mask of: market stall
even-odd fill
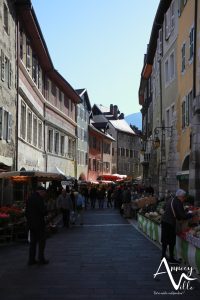
[[[200,220],[200,209],[193,206],[187,206],[186,204],[185,209],[191,211],[198,210],[198,214],[190,220],[182,223],[182,228],[179,229],[179,233],[177,233],[176,242],[176,247],[175,252],[177,259],[181,259],[183,262],[188,264],[193,267],[196,272],[200,275],[200,224],[199,226]],[[138,214],[138,227],[151,239],[160,244],[161,244],[161,218],[164,211],[163,206],[164,202],[160,202],[155,206],[147,206],[140,210]]]
[[[56,199],[59,191],[62,187],[61,185],[61,181],[65,180],[65,176],[61,174],[35,171],[18,171],[14,172],[4,172],[0,173],[0,180],[5,180],[10,182],[10,196],[14,200],[7,202],[10,204],[4,203],[0,203],[0,242],[7,242],[20,239],[26,235],[26,227],[25,208],[25,204],[29,194],[37,187],[35,186],[42,184],[46,186],[48,195],[46,204],[48,212],[47,222],[51,222],[52,218],[56,216]]]

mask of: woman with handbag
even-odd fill
[[[174,257],[174,249],[176,242],[176,225],[177,221],[184,220],[186,220],[193,217],[193,213],[187,213],[185,212],[183,204],[186,199],[186,193],[183,189],[178,189],[176,192],[176,196],[172,198],[171,198],[167,201],[165,211],[162,217],[161,227],[161,231],[162,253],[162,258],[165,257],[166,259],[166,253],[168,245],[169,247],[169,252],[170,256],[168,261],[171,263],[178,263],[178,262]]]

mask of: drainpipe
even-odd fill
[[[45,164],[45,170],[47,173],[48,167],[48,156],[46,146],[47,142],[46,144],[46,104],[44,103],[43,109],[44,121],[43,132],[44,142],[43,144],[44,148]]]
[[[163,101],[162,96],[162,82],[161,65],[161,58],[159,61],[159,72],[160,88],[160,125],[162,128],[162,121],[163,115],[162,111],[163,107],[162,102]],[[161,137],[160,154],[160,161],[158,171],[159,172],[158,177],[160,180],[160,177],[163,182],[162,172],[162,168],[163,160],[162,162],[163,146],[163,140],[164,136],[163,135],[163,131],[161,130],[162,131],[161,133]],[[160,183],[159,181],[159,188],[161,185],[161,195],[162,193],[162,182]],[[160,197],[160,192],[159,195]]]
[[[196,62],[197,48],[196,50],[197,44],[197,18],[198,12],[197,14],[198,8],[198,0],[195,0],[194,13],[194,28],[195,32],[194,37],[194,55],[193,72],[193,100],[196,96]]]
[[[17,77],[17,81],[16,86],[17,84],[16,91],[17,89],[16,106],[16,121],[15,138],[15,143],[16,147],[15,154],[16,159],[15,164],[15,169],[17,172],[18,168],[18,132],[19,128],[18,124],[19,116],[19,82],[19,21],[17,16],[17,29],[16,27],[17,33],[17,38],[16,61],[17,69],[16,67]]]

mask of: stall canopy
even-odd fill
[[[4,172],[0,173],[0,179],[9,179],[15,182],[27,182],[31,180],[32,178],[36,178],[38,182],[47,182],[55,180],[61,181],[66,180],[66,177],[64,175],[57,173],[44,172],[36,171],[15,171],[11,172]]]

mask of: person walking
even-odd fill
[[[26,205],[25,214],[27,221],[27,226],[30,233],[29,256],[28,265],[33,265],[37,263],[43,264],[47,264],[50,262],[49,261],[45,259],[45,257],[44,252],[46,243],[45,224],[45,217],[47,214],[47,212],[44,201],[47,196],[47,193],[45,188],[41,186],[42,187],[36,187],[36,190],[28,197]],[[36,256],[37,244],[38,246],[38,261],[36,260]]]
[[[95,186],[93,185],[90,190],[89,195],[91,204],[91,208],[94,209],[95,208],[96,202],[97,190]]]
[[[63,218],[63,227],[65,227],[69,228],[70,222],[70,212],[72,209],[73,208],[72,201],[70,193],[69,187],[66,187],[66,189],[63,189],[61,194],[58,196],[57,201],[57,208],[61,210]]]
[[[162,217],[161,226],[161,232],[162,254],[162,258],[165,257],[166,259],[166,253],[168,245],[169,247],[169,254],[170,256],[168,261],[171,263],[178,263],[178,262],[174,257],[174,249],[176,242],[176,222],[182,220],[186,220],[190,218],[195,214],[191,213],[187,213],[185,212],[183,204],[186,198],[186,193],[183,189],[178,189],[176,192],[176,196],[172,198],[172,197],[167,201],[165,211]]]
[[[109,187],[107,191],[107,208],[112,208],[113,204],[112,206],[112,197],[111,196],[113,192],[112,187]]]
[[[79,219],[80,225],[83,225],[83,217],[85,206],[85,199],[83,195],[83,191],[79,191],[81,192],[76,192],[74,193],[75,195],[76,206],[77,216],[78,221]]]
[[[97,197],[99,205],[99,209],[103,209],[104,208],[105,194],[106,196],[105,192],[105,188],[103,187],[99,187],[98,191],[97,192]]]

